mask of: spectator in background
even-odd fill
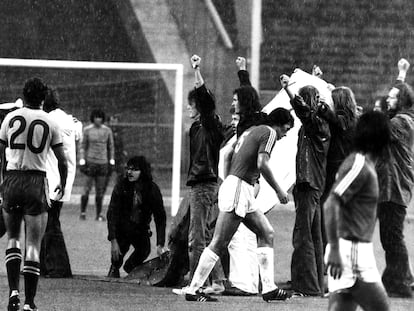
[[[327,157],[326,170],[326,179],[324,191],[321,197],[321,218],[323,247],[324,251],[327,243],[326,234],[324,224],[324,219],[323,206],[328,196],[335,179],[338,170],[343,161],[350,153],[352,149],[354,131],[357,120],[357,106],[354,95],[351,89],[347,87],[337,87],[332,90],[333,110],[326,104],[321,103],[318,107],[318,115],[328,122],[331,136]]]
[[[112,168],[115,164],[115,155],[113,134],[111,129],[104,124],[105,116],[104,112],[99,109],[91,111],[90,118],[91,124],[85,127],[83,131],[83,137],[80,148],[80,159],[79,161],[80,169],[87,177],[81,197],[81,207],[80,220],[86,220],[86,211],[90,190],[95,182],[96,221],[105,221],[102,212],[102,207],[109,167],[109,164]]]
[[[120,278],[119,270],[123,263],[123,259],[132,244],[134,251],[125,262],[124,266],[124,270],[129,273],[146,259],[150,253],[151,248],[150,243],[150,237],[152,234],[150,230],[150,222],[153,215],[157,233],[157,254],[160,255],[164,252],[166,220],[166,213],[164,208],[162,196],[159,188],[152,178],[151,169],[150,165],[143,156],[136,156],[129,159],[125,169],[126,171],[124,176],[119,176],[113,191],[107,213],[108,239],[111,243],[111,266],[107,277]]]
[[[391,143],[388,148],[388,155],[379,159],[377,165],[380,193],[378,203],[378,216],[380,227],[380,239],[385,252],[386,266],[381,279],[390,297],[413,297],[410,285],[414,280],[410,270],[408,254],[404,239],[404,223],[407,213],[406,209],[412,197],[412,191],[414,184],[414,174],[413,170],[414,160],[414,93],[412,88],[404,82],[405,76],[409,66],[408,60],[403,59],[398,62],[399,75],[396,83],[389,92],[387,100],[388,108],[388,114],[391,118]]]
[[[40,274],[49,277],[57,278],[62,277],[71,277],[72,275],[69,258],[64,239],[59,218],[63,203],[70,200],[71,193],[76,171],[76,145],[75,141],[76,129],[72,116],[64,112],[60,107],[60,102],[59,95],[56,89],[48,88],[44,102],[43,109],[58,125],[62,134],[64,152],[67,159],[68,169],[68,173],[64,196],[60,198],[56,195],[55,190],[60,181],[57,158],[50,149],[47,155],[46,170],[46,174],[49,186],[49,196],[51,200],[51,205],[48,211],[48,219],[45,234],[42,241],[40,256]]]
[[[293,250],[291,266],[292,288],[297,296],[312,296],[323,295],[324,288],[323,245],[321,227],[321,212],[320,199],[325,187],[326,165],[327,154],[331,135],[328,123],[317,114],[317,107],[319,103],[319,92],[314,86],[303,86],[299,91],[299,95],[293,95],[288,87],[289,77],[283,74],[281,81],[283,87],[290,97],[292,106],[297,116],[301,120],[302,124],[298,134],[298,147],[296,159],[296,184],[293,191],[296,213],[295,223],[293,233]]]

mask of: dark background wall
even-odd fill
[[[385,93],[397,74],[397,62],[402,56],[414,63],[414,2],[409,0],[396,0],[392,1],[380,0],[373,1],[367,0],[331,0],[327,1],[319,0],[285,1],[277,0],[263,0],[263,25],[264,41],[262,46],[261,65],[261,89],[275,89],[275,79],[282,73],[291,73],[297,66],[309,72],[314,64],[319,65],[325,74],[324,78],[336,85],[345,85],[351,87],[354,91],[359,104],[367,106],[372,102],[373,97],[379,93]],[[408,82],[413,81],[412,74],[407,77]]]

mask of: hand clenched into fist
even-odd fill
[[[197,69],[199,67],[201,60],[201,58],[197,55],[194,54],[191,58],[190,61],[191,59],[191,64],[194,69]]]

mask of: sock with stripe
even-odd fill
[[[25,304],[34,305],[34,298],[36,294],[38,281],[40,273],[40,266],[39,262],[31,261],[25,261],[23,270],[25,285]]]
[[[5,260],[8,279],[9,287],[10,290],[9,295],[13,295],[11,294],[19,291],[20,268],[22,259],[21,250],[18,248],[10,248],[6,250],[6,255]]]
[[[257,256],[259,265],[259,269],[262,285],[262,293],[266,293],[276,289],[277,288],[274,282],[274,257],[273,248],[269,247],[258,247],[256,251]]]
[[[194,295],[197,290],[204,284],[219,258],[220,257],[207,247],[206,247],[200,257],[197,267],[195,271],[190,285],[187,291],[187,293]]]

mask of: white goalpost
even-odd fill
[[[173,136],[172,169],[171,198],[171,214],[174,215],[177,213],[180,201],[180,180],[181,158],[182,128],[182,114],[183,92],[183,64],[143,63],[115,62],[72,61],[58,60],[24,59],[4,58],[0,58],[0,66],[17,67],[42,68],[65,69],[109,70],[128,71],[140,70],[155,71],[166,71],[175,72],[174,112]]]

